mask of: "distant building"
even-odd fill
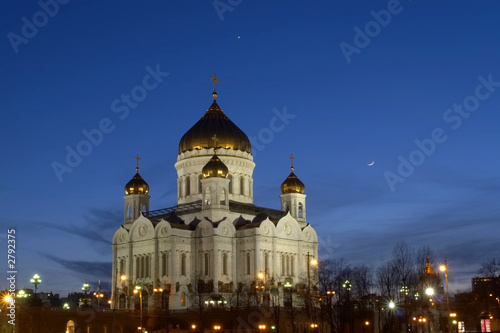
[[[177,206],[150,211],[149,202],[149,186],[139,173],[138,161],[135,175],[125,187],[124,206],[124,222],[114,234],[112,245],[113,251],[113,268],[112,307],[122,309],[136,306],[138,297],[132,293],[136,285],[141,287],[143,307],[160,307],[179,310],[198,306],[200,302],[207,305],[223,305],[230,300],[232,294],[241,283],[256,288],[265,284],[277,291],[276,298],[282,304],[285,279],[294,287],[300,284],[305,285],[311,258],[318,258],[318,238],[314,228],[306,221],[306,203],[305,186],[294,173],[292,156],[292,171],[281,185],[281,210],[260,207],[253,205],[253,171],[255,166],[248,137],[223,112],[216,101],[217,95],[214,84],[213,102],[201,119],[185,133],[179,142],[177,160],[175,167],[177,171]],[[173,117],[169,126],[179,126]],[[267,166],[268,172],[274,172],[271,167]],[[288,150],[294,147],[284,147]]]
[[[475,293],[482,298],[494,297],[500,297],[500,276],[498,277],[480,277],[472,278],[472,292]]]

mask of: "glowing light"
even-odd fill
[[[317,259],[314,259],[314,258],[310,260],[310,264],[314,266],[318,264],[318,263]]]
[[[394,309],[395,308],[395,304],[394,301],[390,301],[388,305],[390,309]]]
[[[425,290],[426,295],[431,296],[434,294],[434,289],[430,287]]]

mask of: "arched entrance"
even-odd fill
[[[66,333],[75,333],[75,323],[71,320],[69,320],[66,325]]]

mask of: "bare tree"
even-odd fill
[[[500,258],[491,258],[481,263],[481,267],[478,271],[479,276],[482,277],[489,278],[496,277],[500,276]]]

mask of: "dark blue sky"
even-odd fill
[[[349,263],[375,266],[389,257],[394,244],[404,241],[416,248],[428,245],[433,251],[435,264],[448,260],[451,291],[468,289],[481,261],[500,256],[500,179],[499,175],[500,75],[500,4],[495,1],[264,1],[153,1],[72,1],[63,4],[47,1],[47,15],[35,1],[4,1],[0,6],[1,115],[2,193],[1,242],[5,252],[7,229],[17,228],[18,287],[29,287],[29,278],[36,272],[42,276],[41,290],[63,293],[80,289],[83,282],[109,281],[111,272],[111,237],[122,221],[124,186],[135,173],[134,155],[141,155],[141,174],[151,187],[151,210],[176,205],[176,173],[174,168],[181,136],[201,117],[211,103],[212,86],[209,77],[215,72],[220,79],[218,103],[226,113],[254,142],[254,195],[256,205],[279,208],[280,184],[289,173],[289,154],[294,153],[296,174],[306,185],[308,221],[319,231],[322,257],[345,257]],[[86,156],[66,162],[68,149],[80,150]],[[94,145],[85,145],[85,133],[94,133]],[[108,133],[95,135],[98,127]]]

